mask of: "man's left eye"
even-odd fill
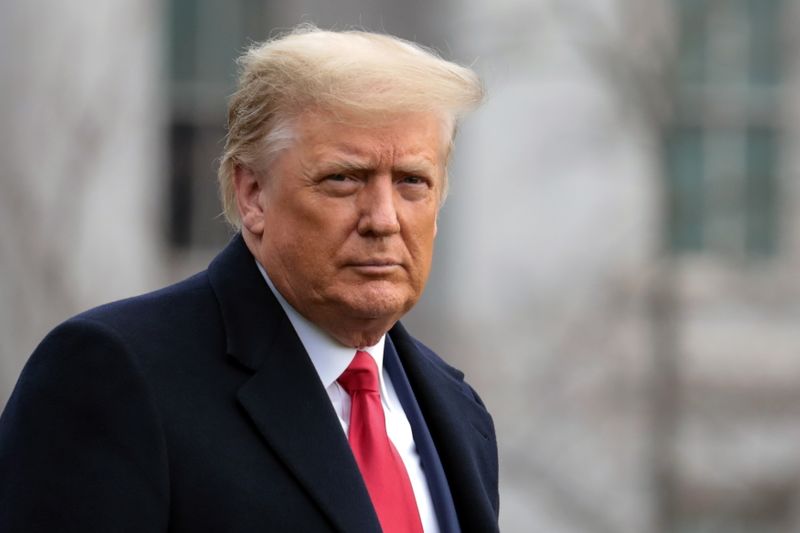
[[[424,183],[424,179],[418,176],[411,175],[403,178],[403,182],[405,183],[412,184],[422,184]]]

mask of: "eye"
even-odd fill
[[[418,176],[411,175],[403,178],[403,182],[405,183],[417,185],[415,184],[422,184],[426,181],[424,179]]]
[[[434,193],[434,182],[429,178],[423,175],[410,174],[401,177],[396,183],[397,189],[405,200],[415,201],[422,200],[431,197]]]
[[[318,183],[320,190],[329,195],[334,196],[346,196],[352,194],[358,190],[360,182],[358,178],[344,173],[332,173],[334,174],[325,175]]]
[[[358,183],[359,181],[359,177],[348,174],[342,173],[335,173],[333,174],[325,175],[319,182],[324,185],[326,184],[330,186],[346,186]]]

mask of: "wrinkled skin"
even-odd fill
[[[424,288],[431,265],[439,204],[443,191],[447,151],[442,117],[432,113],[408,113],[370,125],[335,120],[331,114],[308,112],[299,116],[294,123],[295,142],[279,154],[266,171],[260,173],[238,166],[235,179],[243,235],[251,252],[266,270],[278,290],[296,310],[345,346],[360,347],[372,345],[417,302]]]

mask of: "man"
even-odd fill
[[[219,170],[225,213],[239,232],[206,271],[164,290],[90,310],[60,325],[40,344],[27,365],[0,421],[0,531],[150,532],[329,531],[497,531],[498,498],[496,441],[491,418],[461,375],[407,333],[398,320],[417,302],[429,274],[438,210],[446,194],[446,165],[457,120],[479,103],[483,93],[475,74],[396,38],[362,32],[328,32],[306,27],[252,49],[242,57],[240,85],[230,104],[226,147]]]

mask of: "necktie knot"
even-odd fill
[[[379,385],[377,365],[372,357],[367,353],[363,351],[357,351],[355,357],[348,367],[337,380],[343,388],[351,395],[356,391],[377,393],[379,389]]]

